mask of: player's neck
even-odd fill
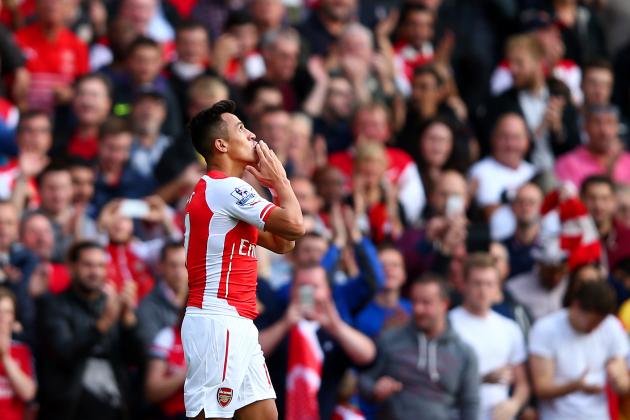
[[[222,160],[218,161],[214,160],[208,164],[207,168],[208,172],[213,171],[218,171],[223,173],[229,177],[236,177],[241,178],[244,173],[246,165],[244,163],[230,160]]]

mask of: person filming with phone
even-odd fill
[[[288,307],[280,319],[273,320],[263,314],[255,321],[260,330],[259,340],[266,358],[270,376],[276,390],[279,418],[290,420],[306,418],[306,414],[318,414],[321,419],[331,418],[335,406],[338,389],[345,371],[353,365],[366,365],[374,359],[376,351],[374,343],[366,336],[351,326],[341,318],[334,303],[333,292],[329,286],[324,268],[316,264],[297,268],[294,274]],[[304,387],[306,379],[305,374],[308,370],[310,375],[314,374],[318,377],[319,387]]]

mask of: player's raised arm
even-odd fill
[[[293,241],[304,235],[305,231],[301,209],[298,201],[293,191],[283,166],[273,151],[262,140],[254,147],[258,156],[258,162],[256,166],[247,166],[246,170],[253,174],[262,185],[274,189],[278,197],[278,207],[274,209],[268,217],[265,223],[265,230],[286,240]]]

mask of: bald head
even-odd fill
[[[502,164],[516,170],[522,162],[527,152],[529,146],[528,131],[526,124],[522,116],[515,113],[508,113],[500,116],[495,125],[492,134],[492,154],[495,159]]]

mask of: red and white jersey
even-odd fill
[[[257,261],[256,251],[259,229],[263,229],[267,219],[276,206],[272,203],[260,197],[253,187],[240,178],[230,177],[219,171],[211,171],[200,179],[186,207],[185,222],[185,233],[186,263],[188,272],[189,292],[188,307],[200,308],[205,312],[254,319],[258,314],[256,310]]]

